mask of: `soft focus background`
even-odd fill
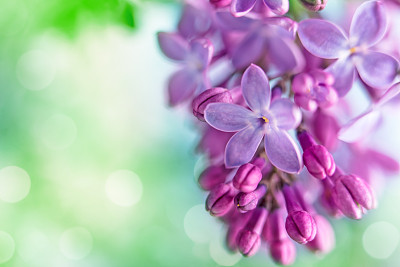
[[[166,106],[164,82],[175,66],[162,56],[157,47],[155,33],[160,30],[173,31],[181,9],[178,3],[111,0],[11,0],[0,0],[0,262],[1,266],[38,266],[42,267],[87,266],[274,266],[264,248],[254,258],[246,259],[237,254],[229,254],[223,246],[224,227],[204,211],[205,195],[196,184],[196,180],[204,165],[202,158],[194,153],[198,136],[184,108],[172,110]],[[391,177],[387,188],[380,197],[380,206],[359,222],[345,219],[333,222],[338,243],[334,252],[324,257],[314,255],[299,246],[296,266],[400,266],[400,213],[398,209],[400,184],[398,177]],[[384,150],[400,159],[400,130],[391,126],[390,131],[382,132],[391,139],[377,138],[377,143],[384,144]],[[325,12],[328,17],[343,9],[341,1],[332,0]]]

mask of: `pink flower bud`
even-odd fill
[[[313,216],[316,223],[317,229],[317,233],[314,239],[308,243],[306,244],[307,248],[315,252],[324,254],[329,252],[334,248],[335,244],[335,237],[333,229],[331,225],[327,219],[320,215],[317,214]]]
[[[255,209],[252,213],[251,217],[245,228],[239,233],[237,241],[238,248],[241,253],[245,256],[253,256],[258,250],[261,244],[261,240],[260,236],[266,220],[267,216],[267,210],[262,207]]]
[[[285,239],[277,241],[273,241],[270,245],[269,250],[270,248],[270,254],[273,260],[277,263],[283,265],[292,265],[296,257],[296,249],[294,244],[289,238],[285,238]]]
[[[216,186],[220,184],[225,182],[226,178],[230,171],[226,169],[223,165],[212,165],[206,169],[201,173],[199,178],[198,181],[200,185],[204,190],[209,191],[213,189]]]
[[[222,216],[226,214],[233,206],[233,197],[237,194],[237,190],[233,188],[231,183],[222,183],[214,188],[207,197],[206,202],[206,210],[210,212],[211,215],[216,216]]]
[[[227,89],[216,87],[217,88],[212,88],[205,91],[193,99],[192,105],[193,111],[193,113],[199,120],[204,121],[204,111],[208,104],[213,103],[220,102],[227,103],[231,103],[233,102],[232,97]]]
[[[232,182],[234,187],[242,192],[248,193],[254,191],[257,187],[262,178],[262,173],[259,167],[256,166],[250,163],[249,163],[242,165],[237,171],[237,172],[233,178]]]
[[[239,212],[244,213],[245,213],[256,208],[259,200],[260,199],[264,196],[267,190],[266,186],[264,185],[259,185],[257,189],[255,191],[248,193],[241,192],[237,195],[236,196],[234,200],[235,204],[237,207]]]

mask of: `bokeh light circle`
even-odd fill
[[[19,59],[17,63],[16,72],[17,77],[21,84],[26,88],[30,90],[40,90],[44,89],[50,85],[55,78],[56,72],[56,68],[54,60],[54,57],[52,57],[43,51],[39,50],[31,50],[22,55]]]
[[[142,196],[143,190],[142,183],[138,175],[133,172],[129,170],[117,170],[110,175],[106,181],[105,186],[105,191],[107,196],[114,204],[125,207],[129,207],[139,202]]]
[[[13,257],[15,250],[15,244],[14,240],[11,236],[11,235],[3,231],[0,231],[0,264],[8,261]]]
[[[204,204],[199,204],[189,209],[184,218],[184,228],[185,232],[189,238],[193,241],[197,243],[206,243],[210,241],[214,236],[217,232],[218,227],[219,228],[218,224],[215,219],[206,212]]]
[[[391,256],[395,250],[399,242],[400,235],[398,230],[395,226],[388,222],[383,221],[371,224],[365,231],[363,237],[363,246],[366,252],[372,257],[378,259],[385,259]]]
[[[242,256],[239,252],[234,253],[228,250],[227,249],[224,245],[225,240],[223,231],[219,233],[221,234],[214,236],[214,237],[210,243],[209,250],[211,258],[219,265],[224,266],[232,266],[239,262],[241,260]]]
[[[62,150],[67,148],[72,145],[75,140],[77,136],[77,128],[75,122],[69,117],[63,114],[54,114],[47,119],[44,123],[39,126],[39,137],[46,146],[51,149],[56,150]]]
[[[30,178],[27,172],[21,168],[16,166],[9,166],[0,170],[0,199],[6,202],[11,203],[15,203],[20,201],[25,198],[28,194],[30,190],[31,183]]]
[[[89,231],[82,227],[74,227],[64,231],[60,238],[59,245],[60,250],[65,257],[74,260],[79,260],[85,258],[89,254],[91,250],[93,245],[93,241],[92,236]]]

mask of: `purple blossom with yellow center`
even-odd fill
[[[262,69],[252,63],[246,70],[243,75],[241,83],[243,96],[250,110],[239,105],[226,103],[212,103],[208,105],[205,111],[205,119],[208,124],[221,131],[230,132],[237,132],[229,141],[226,147],[225,154],[225,163],[228,168],[238,167],[250,161],[253,157],[261,142],[264,136],[264,145],[266,154],[271,163],[277,168],[289,173],[298,173],[302,167],[301,154],[298,146],[287,131],[296,128],[299,124],[301,120],[301,114],[299,109],[293,102],[288,99],[279,99],[270,103],[271,92],[268,78]]]
[[[387,20],[383,4],[379,1],[367,1],[360,6],[356,11],[351,22],[349,36],[347,36],[341,28],[330,22],[319,19],[308,19],[304,20],[299,23],[298,34],[303,45],[310,53],[321,58],[338,60],[327,68],[327,71],[334,75],[335,80],[334,87],[337,91],[339,96],[344,96],[351,88],[357,71],[363,81],[368,85],[375,88],[386,88],[390,86],[397,74],[399,65],[397,60],[391,56],[380,52],[373,51],[371,48],[379,42],[384,36],[387,26]]]

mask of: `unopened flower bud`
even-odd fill
[[[308,10],[316,12],[321,10],[325,8],[326,5],[328,0],[301,0],[301,2]]]
[[[238,248],[241,253],[245,256],[253,256],[258,250],[261,244],[261,240],[260,236],[266,220],[267,216],[267,209],[261,207],[254,210],[249,221],[246,225],[244,229],[239,233],[237,241]]]
[[[305,244],[314,239],[317,231],[315,222],[313,218],[310,213],[304,210],[298,202],[292,189],[290,186],[283,186],[283,192],[285,197],[286,207],[288,212],[288,216],[286,219],[285,227],[288,234],[293,240],[301,244]]]
[[[254,191],[257,187],[262,178],[262,173],[259,167],[256,166],[250,163],[249,163],[242,165],[237,171],[237,172],[233,178],[232,182],[234,187],[242,192],[248,193]]]
[[[280,207],[279,209],[275,209],[269,213],[262,233],[264,240],[265,240],[270,243],[274,241],[278,241],[286,239],[288,237],[287,233],[285,229],[284,212]]]
[[[265,185],[259,185],[257,189],[255,191],[248,193],[241,192],[237,195],[236,196],[234,200],[235,204],[237,207],[239,212],[243,213],[247,212],[256,208],[259,200],[261,198],[266,194],[267,189]]]
[[[232,186],[231,183],[223,183],[217,186],[211,191],[206,200],[206,210],[210,212],[211,215],[216,216],[222,216],[224,215],[232,208],[233,204],[233,199],[237,192]]]
[[[196,97],[194,99],[192,103],[193,113],[199,120],[204,121],[205,121],[204,116],[204,111],[208,104],[213,103],[220,102],[227,103],[231,103],[233,102],[232,97],[227,89],[218,87],[214,88],[212,88],[205,91]]]
[[[338,207],[333,197],[333,191],[334,185],[331,179],[325,179],[321,181],[323,186],[323,190],[320,198],[322,206],[324,207],[328,214],[334,217],[338,218],[342,216],[343,216],[343,214]]]
[[[238,236],[240,232],[246,225],[250,218],[252,213],[250,212],[243,214],[239,214],[239,216],[236,216],[235,220],[231,221],[229,224],[229,226],[226,237],[226,242],[227,246],[231,251],[235,251],[238,249],[237,244]]]
[[[334,117],[319,109],[315,113],[313,119],[313,132],[315,136],[319,141],[321,145],[325,146],[329,150],[333,150],[336,146],[338,141],[337,136],[340,127],[335,117]]]
[[[273,260],[277,263],[283,265],[291,265],[294,261],[296,257],[296,249],[294,244],[289,238],[285,238],[285,239],[277,241],[273,241],[270,245],[269,250],[270,250],[270,254]]]
[[[210,3],[213,5],[218,8],[227,6],[231,4],[231,0],[210,0]]]
[[[211,190],[216,186],[220,184],[225,182],[226,178],[230,171],[226,169],[223,165],[211,165],[211,166],[207,168],[201,173],[199,178],[198,181],[201,187],[202,188],[207,191]]]
[[[316,214],[313,216],[316,223],[317,229],[317,233],[314,239],[306,244],[307,248],[315,252],[324,254],[329,252],[334,248],[335,244],[335,237],[333,229],[331,225],[327,219],[320,215]]]
[[[375,199],[374,194],[372,190],[368,184],[362,179],[354,175],[340,175],[336,179],[334,183],[333,197],[338,208],[348,217],[354,219],[361,219],[363,212],[363,208],[368,210],[375,208]]]

